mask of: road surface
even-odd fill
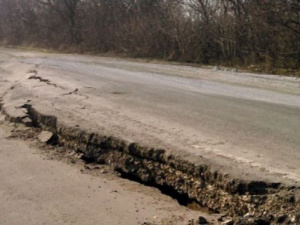
[[[238,177],[296,183],[300,181],[300,78],[240,73],[225,71],[215,71],[211,68],[203,68],[164,63],[125,59],[63,54],[51,54],[1,48],[0,53],[0,82],[6,103],[12,107],[21,105],[29,101],[43,112],[57,116],[59,120],[70,125],[103,132],[132,141],[140,142],[152,146],[160,146],[196,163],[209,163],[217,169]],[[27,79],[31,76],[38,76],[45,80]]]

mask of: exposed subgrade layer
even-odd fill
[[[278,183],[269,183],[262,181],[257,181],[247,182],[242,180],[234,179],[217,171],[212,171],[208,165],[203,165],[197,166],[174,155],[168,154],[164,149],[160,149],[143,146],[137,143],[130,143],[124,140],[103,134],[99,133],[90,133],[78,127],[68,127],[58,122],[57,118],[53,116],[41,114],[30,105],[27,104],[23,106],[27,111],[27,117],[32,121],[28,124],[28,118],[26,125],[38,127],[44,130],[50,131],[56,136],[58,143],[83,154],[84,158],[95,163],[104,163],[123,173],[135,177],[144,183],[162,186],[170,188],[179,193],[188,196],[190,200],[195,201],[201,205],[215,212],[222,212],[233,218],[234,224],[300,224],[300,209],[299,188],[295,187],[286,187]],[[25,118],[17,118],[10,116],[1,104],[1,111],[6,117],[6,119],[12,122],[22,123]]]

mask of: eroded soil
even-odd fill
[[[76,153],[63,147],[54,146],[39,142],[37,138],[40,130],[27,128],[19,124],[18,125],[1,121],[0,129],[0,207],[0,223],[4,225],[51,224],[145,224],[191,224],[191,220],[196,221],[199,216],[205,216],[209,222],[217,221],[218,215],[211,215],[189,209],[180,205],[177,201],[163,194],[155,188],[145,186],[135,182],[120,178],[120,175],[107,165],[88,164]]]

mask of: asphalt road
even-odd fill
[[[124,137],[132,141],[137,141],[152,145],[161,145],[176,151],[179,155],[197,160],[203,160],[213,164],[218,168],[239,176],[254,176],[268,179],[269,175],[296,182],[300,181],[300,79],[267,75],[262,75],[221,71],[215,71],[211,68],[202,68],[124,59],[74,55],[52,54],[6,49],[0,49],[1,79],[9,84],[17,83],[23,87],[23,91],[16,88],[19,94],[12,94],[8,100],[30,100],[41,108],[59,116],[63,120],[93,129],[102,129],[114,135]],[[27,80],[29,68],[37,71],[38,75],[56,84],[57,88],[45,83]]]

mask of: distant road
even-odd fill
[[[175,150],[182,156],[196,158],[203,156],[205,160],[228,172],[236,175],[264,177],[268,179],[269,175],[300,182],[300,79],[267,75],[260,75],[230,72],[161,63],[147,63],[141,60],[137,61],[114,58],[97,57],[77,55],[51,54],[4,49],[0,49],[1,66],[0,79],[13,82],[26,75],[29,69],[35,69],[40,76],[56,84],[58,88],[42,83],[37,85],[38,81],[26,80],[23,85],[27,92],[18,97],[28,98],[42,109],[58,115],[61,119],[94,129],[100,128],[117,136],[121,136],[133,141],[139,141],[149,144],[166,146]],[[15,94],[10,100],[17,99]]]

